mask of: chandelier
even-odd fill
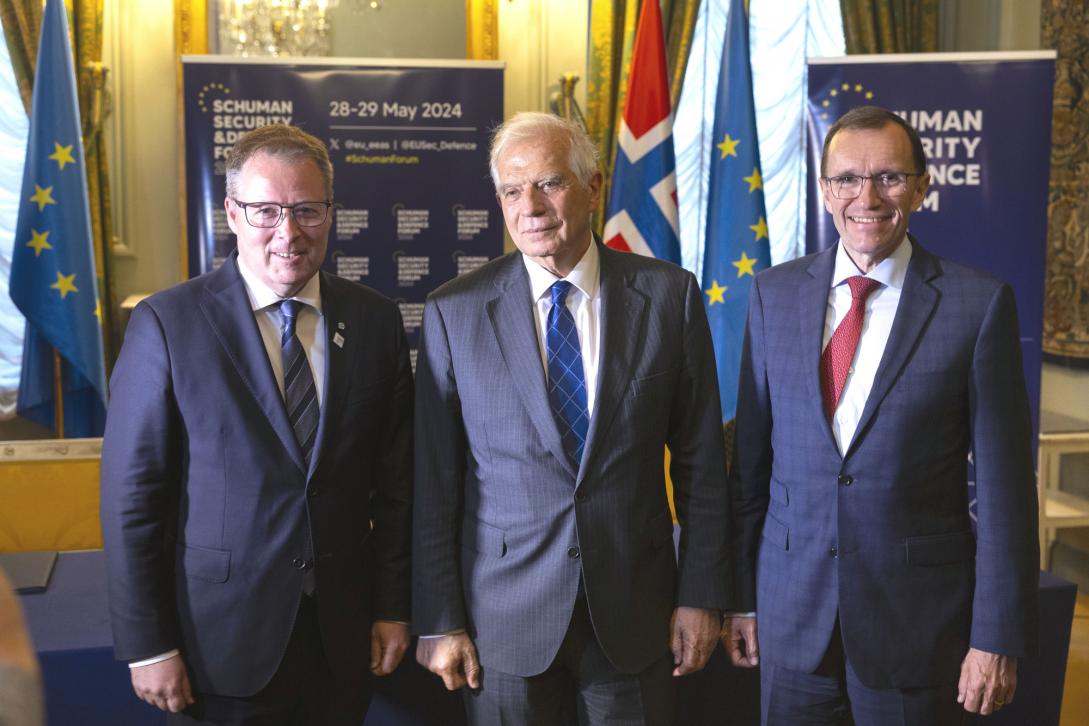
[[[219,0],[219,40],[221,53],[242,56],[324,56],[330,53],[330,29],[328,12],[337,7],[339,0]]]

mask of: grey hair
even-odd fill
[[[244,133],[227,152],[225,173],[226,195],[233,199],[237,197],[239,181],[245,163],[257,154],[265,154],[276,159],[291,162],[309,159],[317,166],[329,201],[333,197],[333,167],[326,147],[318,138],[296,127],[283,124],[269,124]]]
[[[498,190],[500,183],[498,163],[508,145],[534,140],[551,135],[558,135],[567,142],[569,166],[581,184],[588,185],[598,169],[598,150],[586,131],[577,123],[551,114],[539,112],[521,112],[516,114],[494,131],[490,149],[490,170],[493,182]]]

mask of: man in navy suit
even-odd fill
[[[832,249],[768,269],[754,280],[741,367],[734,462],[730,480],[735,527],[736,594],[734,606],[757,617],[730,617],[723,639],[735,665],[761,665],[763,721],[767,724],[956,724],[967,711],[988,714],[1014,698],[1017,658],[1033,652],[1037,635],[1037,513],[1029,413],[1013,294],[1009,286],[984,273],[935,257],[907,233],[909,215],[921,205],[930,180],[919,135],[898,116],[873,106],[851,110],[830,129],[824,143],[820,184],[841,240]],[[978,519],[975,533],[969,517],[967,469],[969,452],[974,460]]]
[[[276,124],[248,132],[230,149],[226,171],[228,225],[237,236],[237,248],[217,270],[150,297],[134,309],[115,371],[102,455],[102,517],[116,655],[130,662],[134,690],[142,699],[173,714],[176,723],[259,724],[360,724],[368,706],[370,673],[382,676],[395,668],[409,642],[412,376],[401,318],[394,303],[371,290],[320,271],[331,223],[332,165],[323,143],[296,128]]]
[[[717,641],[721,609],[728,603],[725,469],[714,358],[700,291],[693,276],[675,265],[608,249],[592,238],[590,218],[601,187],[594,146],[580,126],[546,114],[518,114],[498,129],[492,144],[492,177],[516,251],[441,287],[427,299],[417,372],[413,627],[422,636],[416,656],[452,689],[469,685],[466,701],[471,724],[560,724],[573,711],[582,724],[667,724],[673,721],[673,676],[701,669]],[[680,534],[679,563],[674,557],[673,526],[664,484],[663,453],[668,444]]]

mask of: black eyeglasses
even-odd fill
[[[302,202],[292,205],[284,205],[272,202],[244,202],[234,199],[234,204],[243,209],[247,222],[252,226],[260,228],[273,228],[279,226],[285,216],[285,212],[289,211],[296,224],[303,227],[314,227],[319,226],[325,222],[332,203],[325,201],[310,201]]]
[[[891,198],[900,197],[906,190],[906,182],[909,177],[922,176],[922,173],[890,172],[885,172],[871,176],[847,175],[824,178],[834,197],[843,200],[855,199],[860,195],[865,181],[869,180],[873,184],[876,191],[880,196]]]

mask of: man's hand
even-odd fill
[[[434,638],[420,638],[417,647],[417,662],[442,678],[447,689],[452,691],[467,685],[473,689],[480,688],[480,668],[475,647],[467,633],[462,632]]]
[[[137,696],[146,702],[164,711],[179,713],[194,702],[184,661],[180,655],[153,664],[131,668],[131,677],[134,690]]]
[[[732,664],[737,667],[752,668],[759,664],[759,653],[757,631],[757,620],[755,616],[736,615],[727,617],[721,635],[723,645],[730,658]]]
[[[396,669],[409,645],[410,639],[409,628],[406,623],[379,620],[374,622],[371,629],[371,648],[370,669],[373,674],[380,677],[390,674]]]
[[[701,670],[708,660],[716,644],[720,630],[720,617],[717,610],[688,607],[676,607],[671,620],[671,634],[670,647],[673,655],[675,667],[673,671],[673,676],[681,676]]]
[[[1017,682],[1017,657],[1005,656],[971,648],[962,663],[958,689],[958,702],[969,712],[987,715],[1012,702]]]

